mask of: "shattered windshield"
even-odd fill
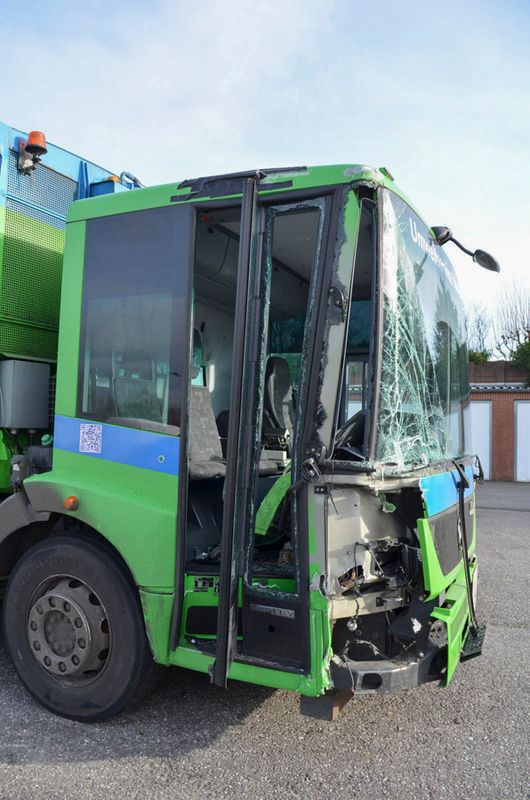
[[[382,244],[383,322],[381,353],[381,379],[377,434],[376,457],[378,461],[400,468],[411,467],[455,457],[463,452],[463,421],[462,408],[468,399],[468,374],[464,319],[453,269],[442,248],[434,243],[426,226],[405,202],[389,191],[382,191],[383,238]]]

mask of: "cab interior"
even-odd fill
[[[197,225],[194,287],[192,379],[188,433],[188,507],[186,533],[186,571],[197,572],[201,567],[210,572],[219,563],[230,400],[240,222],[240,209],[218,209],[199,216]],[[266,357],[262,365],[261,442],[255,505],[257,509],[276,482],[289,468],[297,409],[297,391],[311,273],[316,256],[321,213],[316,207],[300,207],[280,213],[268,213],[262,258],[265,262],[265,291],[269,296],[263,329],[266,342]],[[289,509],[280,507],[267,530],[255,537],[255,562],[270,569],[280,563],[285,569],[289,561]]]

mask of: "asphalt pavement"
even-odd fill
[[[21,686],[0,647],[0,701],[2,712],[0,734],[0,800],[180,799],[236,798],[288,800],[292,798],[339,798],[420,800],[468,800],[527,800],[529,796],[528,744],[530,715],[528,669],[530,661],[528,588],[530,569],[530,484],[487,484],[479,488],[480,563],[479,618],[489,624],[483,656],[460,665],[454,682],[445,690],[431,684],[395,695],[361,697],[350,702],[335,722],[326,723],[300,716],[296,696],[234,682],[226,692],[210,686],[206,676],[170,668],[158,692],[143,704],[104,724],[86,725],[57,718],[40,708]]]

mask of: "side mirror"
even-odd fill
[[[488,253],[479,249],[474,252],[473,256],[473,260],[482,267],[490,271],[496,272],[500,272],[500,266],[496,259]]]
[[[432,230],[436,243],[441,246],[443,245],[452,239],[452,233],[450,229],[442,226],[434,227],[433,226]]]
[[[482,267],[490,271],[496,272],[500,272],[500,265],[492,256],[485,251],[478,249],[473,252],[464,247],[459,241],[454,238],[450,229],[442,226],[432,227],[431,230],[437,244],[441,246],[451,241],[466,254],[472,257],[474,261]]]

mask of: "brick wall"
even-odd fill
[[[510,481],[514,480],[515,474],[515,400],[530,400],[530,392],[504,391],[485,392],[477,391],[471,391],[471,401],[491,401],[492,405],[492,480]]]
[[[505,361],[491,361],[484,363],[477,363],[471,362],[469,365],[469,379],[471,384],[478,383],[482,383],[486,384],[493,383],[503,384],[518,383],[526,383],[530,375],[526,370],[522,370],[516,367],[513,363]]]

